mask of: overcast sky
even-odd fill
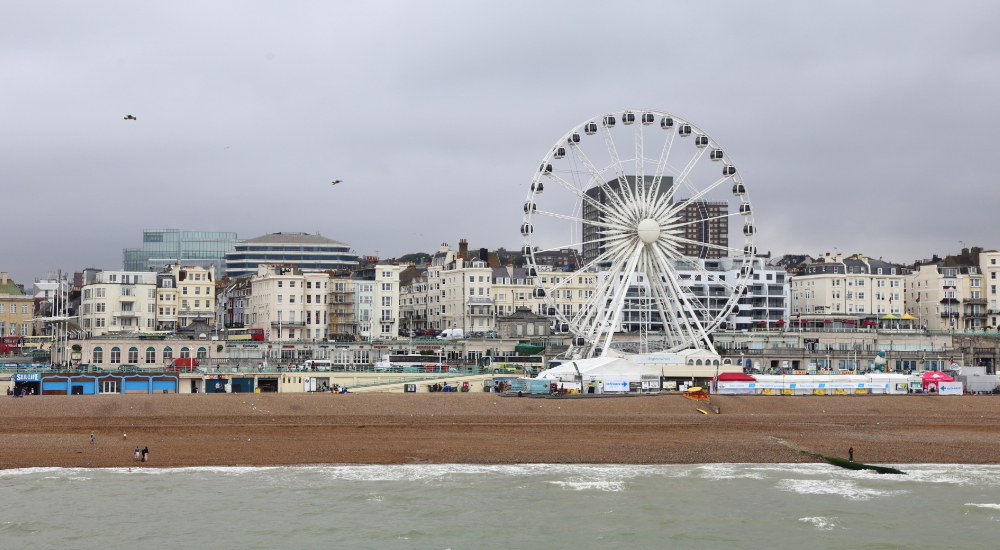
[[[1000,3],[598,2],[251,3],[77,3],[3,2],[0,20],[0,175],[2,179],[0,265],[21,283],[54,269],[121,268],[123,247],[139,247],[143,228],[234,231],[243,239],[278,231],[316,232],[348,243],[360,253],[393,257],[468,238],[472,247],[520,246],[518,227],[528,182],[548,148],[569,128],[605,111],[647,107],[678,113],[705,129],[726,148],[752,191],[760,252],[789,253],[857,252],[898,262],[956,252],[961,244],[1000,247],[996,226],[1000,191],[995,163],[1000,123]]]

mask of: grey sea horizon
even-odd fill
[[[421,464],[417,465],[338,465],[259,467],[198,467],[141,469],[31,468],[0,471],[0,546],[7,548],[330,548],[579,548],[842,548],[997,548],[1000,514],[1000,465],[907,464],[903,476],[850,471],[818,464],[575,465],[550,464],[508,465]]]

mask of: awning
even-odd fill
[[[873,326],[877,325],[877,322],[870,320],[865,320],[864,319],[863,324],[869,326]]]
[[[765,325],[767,324],[766,321],[760,321],[756,324],[761,325]]]
[[[775,325],[784,325],[785,323],[786,322],[782,319],[781,319],[776,322],[775,321]]]
[[[907,313],[904,313],[903,315],[899,317],[902,320],[917,320],[917,318]]]
[[[880,317],[880,320],[896,320],[900,318],[890,313]]]
[[[832,324],[833,322],[833,321],[828,319],[823,321],[824,324]]]
[[[751,376],[745,374],[740,372],[725,372],[727,373],[722,373],[717,377],[717,381],[741,381],[754,382],[757,380]]]
[[[841,321],[846,324],[857,324],[857,322],[856,320],[849,319]]]

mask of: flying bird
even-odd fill
[[[124,120],[137,120],[137,118],[131,115],[126,115],[128,116],[124,117]]]
[[[342,182],[342,180],[339,180],[339,179],[332,182],[332,185],[336,185]]]

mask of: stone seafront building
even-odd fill
[[[899,265],[858,255],[848,257],[838,254],[821,256],[818,260],[799,266],[801,274],[793,277],[791,283],[792,324],[805,323],[822,323],[828,320],[834,323],[874,326],[888,316],[887,321],[898,320],[905,312],[905,289],[908,269]]]
[[[15,282],[9,278],[7,272],[0,272],[0,336],[32,336],[33,300],[31,294],[25,294]]]
[[[357,329],[353,308],[355,302],[353,280],[344,273],[321,270],[305,270],[290,264],[260,264],[257,275],[249,280],[250,288],[243,315],[245,328],[263,328],[265,340],[274,341],[297,341],[352,340],[357,336]]]
[[[100,271],[81,289],[80,326],[90,336],[98,336],[108,333],[118,333],[168,331],[183,330],[199,320],[205,326],[214,326],[215,300],[214,266],[181,266],[175,264],[158,273],[146,272]]]
[[[917,318],[919,325],[931,330],[979,330],[989,327],[996,327],[996,286],[998,282],[995,275],[1000,268],[995,262],[1000,255],[994,251],[984,253],[980,247],[964,248],[960,254],[916,263],[912,273],[907,276],[907,313]]]
[[[542,298],[535,297],[533,291],[537,282],[548,290],[558,285],[558,289],[548,294],[563,315],[575,315],[596,288],[597,274],[557,270],[539,272],[536,277],[529,276],[527,268],[515,268],[510,260],[506,266],[501,265],[497,254],[482,249],[470,251],[466,239],[461,239],[458,252],[450,249],[445,243],[433,257],[430,267],[412,268],[412,273],[404,274],[402,296],[403,328],[410,330],[431,330],[461,329],[466,333],[496,333],[498,319],[512,314],[520,307],[524,307],[548,318],[555,327],[556,317],[549,304]],[[540,266],[539,269],[551,269],[553,266]]]

